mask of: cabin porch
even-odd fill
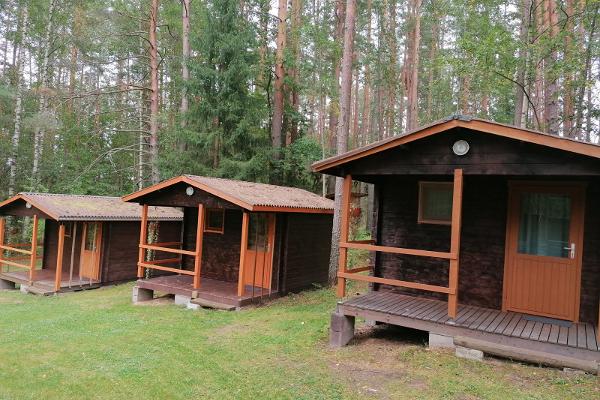
[[[600,360],[600,349],[595,325],[588,323],[576,323],[518,313],[459,304],[455,318],[448,316],[448,302],[385,291],[373,291],[366,294],[352,297],[338,303],[336,310],[332,317],[331,341],[334,346],[346,345],[352,339],[354,330],[354,319],[358,317],[373,321],[395,325],[428,332],[432,334],[448,338],[451,346],[457,345],[480,350],[486,353],[531,362],[555,366],[575,368],[597,373]]]
[[[59,291],[65,292],[96,288],[100,286],[100,281],[93,279],[85,278],[77,276],[72,276],[67,272],[62,272],[60,282],[60,288],[56,291],[56,271],[48,269],[39,269],[34,272],[34,280],[31,282],[29,271],[10,271],[0,272],[0,281],[5,288],[14,287],[18,284],[25,291],[36,294],[43,295],[50,295]]]
[[[265,300],[278,296],[278,293],[264,288],[245,285],[243,295],[238,295],[238,283],[230,282],[207,278],[203,278],[200,287],[194,288],[193,277],[188,275],[169,275],[146,279],[142,279],[137,281],[135,292],[145,291],[146,297],[138,300],[147,300],[151,298],[155,292],[178,296],[191,304],[206,307],[230,310],[236,309],[247,305],[259,303]]]

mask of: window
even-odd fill
[[[433,224],[450,225],[452,220],[453,187],[453,183],[449,182],[419,182],[419,200],[418,223],[429,224]]]
[[[204,232],[220,233],[224,233],[224,209],[206,209],[205,216]]]
[[[70,238],[71,238],[73,229],[73,222],[68,222],[66,223],[65,224],[65,237]]]

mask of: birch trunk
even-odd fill
[[[182,77],[183,87],[182,87],[180,111],[181,115],[181,127],[185,129],[186,125],[187,113],[189,108],[188,91],[187,85],[188,85],[190,77],[188,65],[191,50],[189,41],[190,27],[190,0],[182,0]],[[186,150],[186,145],[184,141],[180,139],[179,148],[182,152]]]
[[[278,27],[276,43],[277,49],[276,49],[275,72],[274,95],[273,112],[271,128],[271,133],[272,147],[274,151],[274,158],[279,160],[282,143],[283,124],[284,104],[284,81],[285,77],[284,62],[284,55],[286,43],[286,39],[287,0],[279,0],[278,7]]]
[[[527,48],[528,42],[530,18],[531,0],[522,0],[522,4],[520,30],[519,32],[520,44],[518,51],[518,61],[516,81],[517,81],[517,86],[515,89],[515,103],[513,123],[516,126],[525,127],[525,117],[523,112],[524,108],[525,88],[525,79],[527,68],[527,61],[529,57]]]
[[[418,84],[420,35],[420,30],[421,16],[420,18],[421,8],[421,0],[411,0],[411,20],[413,24],[410,41],[410,52],[409,63],[406,74],[407,106],[407,130],[415,129],[419,125],[418,112]]]

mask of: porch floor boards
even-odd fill
[[[447,316],[448,307],[445,301],[422,298],[385,291],[377,291],[351,298],[338,304],[338,309],[343,309],[343,314],[349,314],[345,311],[361,310],[424,321],[444,326],[462,328],[466,330],[499,335],[506,337],[522,339],[591,351],[600,351],[596,333],[596,327],[589,323],[562,323],[558,321],[554,323],[548,319],[542,319],[524,314],[513,312],[509,312],[465,305],[459,305],[457,316],[454,320]]]
[[[33,287],[40,290],[35,291],[41,294],[50,294],[55,293],[54,287],[55,281],[55,270],[45,269],[39,269],[35,271],[34,276]],[[61,278],[61,291],[79,290],[87,288],[95,288],[101,285],[98,280],[91,280],[88,278],[79,278],[79,276],[74,274],[72,280],[69,279],[69,272],[63,272]],[[29,271],[22,270],[20,271],[0,272],[0,279],[6,280],[20,284],[29,285]]]
[[[138,280],[136,284],[139,288],[154,290],[162,293],[183,295],[195,299],[204,299],[213,302],[240,307],[247,305],[260,300],[261,296],[261,288],[254,287],[254,298],[253,295],[252,286],[247,286],[243,296],[238,297],[237,292],[238,287],[236,282],[228,282],[202,277],[199,289],[193,289],[193,277],[188,275],[167,275],[148,279]],[[269,289],[262,289],[262,298],[266,299],[278,296],[275,290],[269,295]]]

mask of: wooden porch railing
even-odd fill
[[[204,206],[199,203],[198,210],[198,214],[195,250],[184,250],[180,248],[173,248],[167,246],[182,246],[182,242],[166,242],[151,244],[147,244],[148,226],[148,205],[143,205],[142,212],[139,247],[138,262],[138,271],[137,275],[139,279],[143,279],[145,269],[151,269],[193,276],[193,285],[196,290],[200,287],[200,280],[203,236],[204,230]],[[194,257],[194,271],[164,266],[163,264],[173,263],[177,262],[181,263],[183,255]],[[175,258],[162,259],[150,261],[146,261],[146,250],[150,250],[179,255]]]
[[[31,243],[28,250],[25,244],[14,244],[11,246],[5,244],[5,235],[6,221],[4,218],[0,218],[0,268],[6,265],[29,270],[29,281],[33,282],[35,274],[36,265],[38,258],[38,248],[39,246],[37,241],[39,221],[37,215],[33,215],[32,238]],[[9,258],[4,257],[4,252],[6,251],[23,254],[22,260],[30,260],[28,264],[19,263],[14,261]]]
[[[338,282],[337,293],[339,297],[344,297],[346,292],[346,279],[362,281],[448,294],[448,315],[452,318],[456,317],[458,305],[458,284],[459,262],[460,238],[462,215],[463,171],[457,168],[454,173],[453,200],[451,231],[451,243],[449,252],[442,252],[382,246],[375,245],[366,241],[349,241],[349,226],[352,179],[351,175],[347,175],[344,180],[342,204],[339,258]],[[349,249],[363,250],[395,254],[444,259],[449,260],[449,283],[448,287],[370,276],[358,275],[357,272],[363,272],[370,268],[359,268],[350,270],[347,268],[348,254]]]

